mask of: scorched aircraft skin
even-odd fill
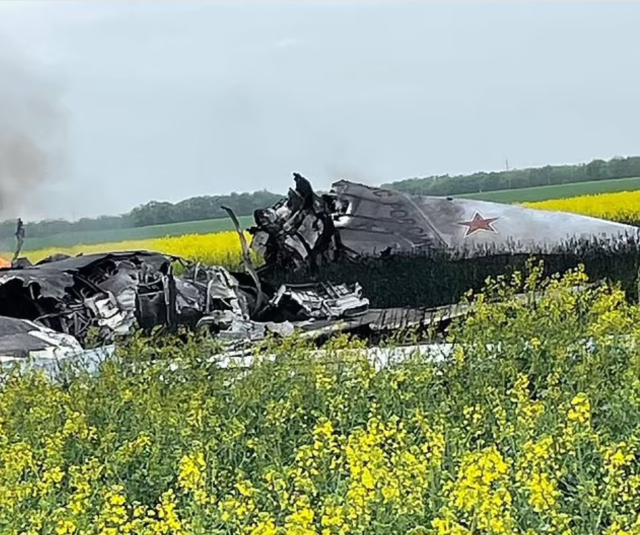
[[[55,256],[35,265],[0,270],[0,362],[31,357],[56,359],[83,349],[91,329],[106,345],[136,329],[150,330],[159,327],[170,332],[182,327],[194,330],[207,330],[230,347],[263,339],[270,333],[285,336],[297,329],[309,336],[321,336],[343,328],[337,326],[340,320],[349,320],[345,329],[360,329],[370,324],[377,328],[384,328],[384,313],[371,309],[358,284],[333,284],[320,282],[272,287],[266,283],[256,285],[252,277],[243,272],[233,273],[221,266],[206,266],[159,253],[140,251],[95,254],[73,257]],[[181,264],[183,275],[175,276],[174,265]]]
[[[583,241],[596,239],[601,243],[614,243],[639,235],[636,227],[574,214],[544,211],[491,202],[428,196],[412,196],[390,190],[344,181],[334,183],[329,193],[316,194],[303,176],[295,174],[296,188],[290,190],[288,196],[272,207],[256,212],[252,244],[253,249],[276,264],[292,267],[315,266],[343,257],[352,258],[440,250],[464,256],[507,253],[549,253],[560,249],[572,240]]]

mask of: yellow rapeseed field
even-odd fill
[[[275,361],[263,360],[250,370],[217,367],[209,360],[215,349],[207,339],[165,340],[160,346],[135,337],[94,375],[78,373],[57,384],[35,373],[15,373],[0,388],[0,533],[34,535],[170,535],[390,535],[634,535],[640,532],[640,307],[627,303],[621,291],[611,286],[588,286],[582,294],[572,288],[587,281],[581,269],[545,282],[537,269],[495,284],[474,301],[471,319],[453,326],[448,339],[454,346],[450,362],[438,364],[422,353],[378,371],[367,358],[361,343],[343,338],[332,341],[322,356],[315,346],[294,338],[264,345],[255,354],[275,354]],[[540,305],[516,299],[515,291],[541,290]],[[490,304],[497,295],[503,302]]]
[[[99,252],[143,250],[155,251],[180,256],[190,260],[202,262],[208,264],[218,264],[228,266],[235,266],[241,264],[241,249],[239,237],[235,231],[217,233],[201,235],[187,235],[135,241],[125,241],[117,243],[107,243],[92,245],[79,245],[68,248],[50,248],[33,251],[28,251],[24,253],[33,263],[55,253],[66,253],[74,256],[80,253],[86,254]],[[251,237],[246,234],[248,243]]]
[[[640,225],[640,191],[627,191],[621,192],[590,195],[528,203],[522,203],[527,207],[545,210],[570,212],[628,224]]]

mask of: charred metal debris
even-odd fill
[[[445,249],[447,245],[445,240],[419,207],[408,196],[387,190],[344,181],[335,182],[328,193],[316,194],[307,178],[294,172],[295,188],[289,190],[288,195],[273,206],[255,211],[254,215],[255,225],[247,230],[253,236],[251,248],[266,260],[262,272],[274,269],[307,269],[313,272],[322,266],[340,260],[356,260],[363,257],[384,256],[396,252],[404,252],[428,249]]]
[[[223,267],[188,263],[179,258],[148,252],[122,252],[47,259],[33,266],[0,270],[0,317],[25,320],[60,333],[68,334],[82,344],[92,327],[103,341],[110,342],[118,335],[127,335],[135,325],[144,330],[163,327],[170,331],[182,326],[194,329],[206,328],[214,333],[229,337],[257,336],[266,330],[283,331],[283,324],[291,320],[302,322],[319,318],[333,319],[366,310],[369,302],[362,297],[359,286],[319,284],[294,287],[283,286],[275,291],[268,287],[257,287],[252,277],[244,273],[232,273]],[[180,266],[183,276],[175,276],[176,265]],[[9,331],[0,324],[0,335]]]
[[[333,284],[322,282],[274,287],[258,279],[259,285],[249,272],[232,272],[220,266],[207,266],[162,254],[140,251],[48,258],[35,265],[0,270],[0,359],[39,355],[53,356],[84,349],[91,331],[104,344],[110,344],[119,336],[127,336],[135,327],[147,332],[158,327],[170,333],[181,327],[199,331],[205,330],[234,348],[265,338],[269,333],[284,336],[297,330],[310,337],[322,337],[336,332],[365,330],[376,332],[428,323],[437,311],[408,313],[402,309],[372,310],[359,284]]]
[[[207,266],[168,255],[143,251],[80,255],[76,257],[53,255],[32,266],[25,258],[16,258],[11,268],[0,268],[0,359],[36,354],[47,356],[85,348],[91,332],[104,344],[110,344],[119,336],[126,336],[136,328],[148,331],[158,328],[171,332],[181,327],[210,333],[234,347],[265,338],[270,333],[283,336],[298,330],[305,336],[320,338],[336,332],[363,332],[370,336],[397,330],[426,326],[434,322],[447,321],[465,312],[458,305],[431,309],[372,309],[359,284],[334,284],[326,282],[272,286],[268,275],[271,270],[308,270],[312,274],[322,266],[339,260],[388,255],[393,252],[445,248],[447,228],[432,224],[423,207],[409,197],[386,190],[342,181],[335,183],[329,193],[317,194],[307,179],[296,173],[294,187],[278,204],[254,212],[255,225],[247,231],[253,236],[249,246],[234,214],[227,210],[238,232],[242,247],[244,271],[232,272],[221,266]],[[19,254],[24,240],[24,229],[20,224],[16,234]],[[261,268],[254,268],[250,248],[263,258]]]

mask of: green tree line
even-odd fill
[[[550,166],[495,172],[481,172],[458,176],[443,175],[408,179],[382,185],[386,187],[411,194],[444,195],[454,195],[531,187],[621,178],[640,177],[640,157],[617,157],[607,161],[598,159],[586,164]],[[263,190],[250,193],[234,193],[222,196],[201,196],[189,198],[177,203],[152,201],[135,208],[128,213],[117,216],[102,216],[95,218],[84,218],[72,222],[61,219],[27,222],[27,237],[47,237],[74,231],[92,231],[142,227],[228,217],[221,206],[230,206],[238,216],[251,215],[255,209],[273,205],[282,195]],[[0,222],[0,239],[12,238],[15,231],[15,220]]]
[[[102,216],[95,218],[84,218],[72,222],[61,219],[26,223],[27,237],[46,237],[76,231],[96,231],[143,227],[154,225],[206,220],[229,217],[221,206],[231,207],[238,216],[252,215],[254,210],[272,205],[283,196],[263,190],[250,193],[233,193],[223,196],[202,196],[189,198],[177,203],[152,201],[135,208],[128,213],[118,216]],[[12,238],[16,228],[16,220],[9,220],[0,223],[0,239]]]
[[[618,156],[607,161],[599,159],[594,160],[587,164],[548,166],[535,168],[515,169],[507,171],[489,172],[479,172],[467,175],[442,175],[407,179],[382,185],[384,187],[411,194],[438,195],[455,195],[552,185],[622,178],[640,177],[640,156],[623,158]]]

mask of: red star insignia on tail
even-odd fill
[[[483,218],[477,211],[472,220],[458,223],[460,225],[467,226],[467,231],[465,237],[471,234],[476,231],[480,230],[484,230],[496,233],[496,231],[490,224],[499,218]]]

